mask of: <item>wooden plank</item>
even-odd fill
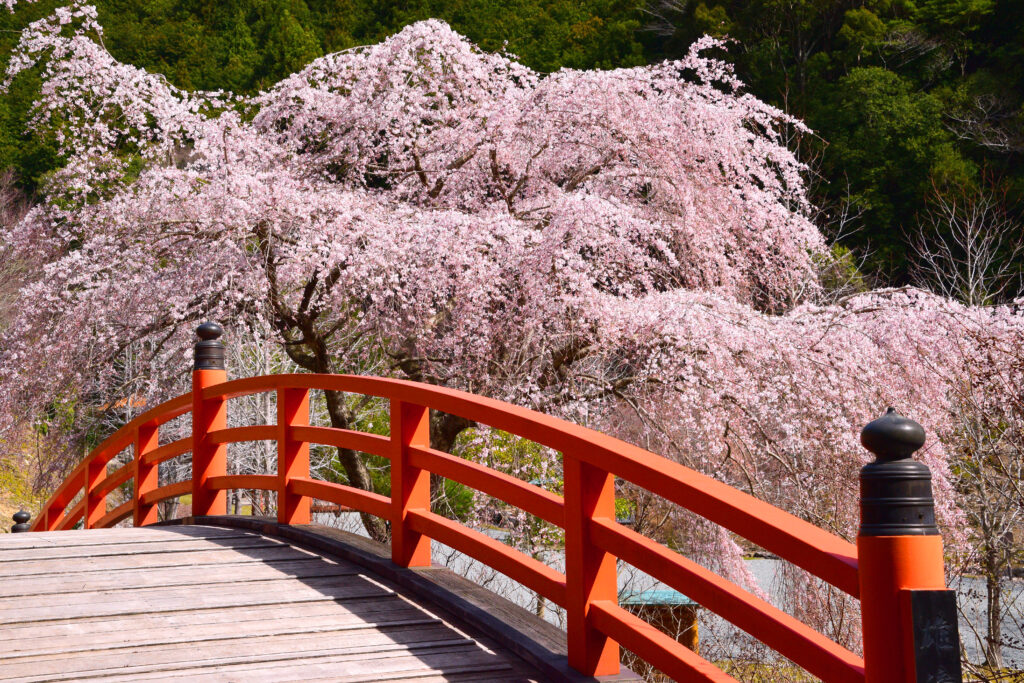
[[[83,572],[106,572],[127,569],[158,568],[184,566],[211,566],[210,572],[219,570],[211,565],[249,563],[291,561],[315,556],[307,551],[289,546],[281,546],[262,549],[255,548],[247,549],[245,555],[233,549],[211,549],[180,554],[166,553],[84,558],[70,563],[65,559],[11,562],[0,566],[0,575],[6,579],[36,574],[45,575],[66,575]]]
[[[310,589],[317,589],[321,597],[335,597],[337,591],[342,590],[341,594],[355,586],[371,587],[381,591],[381,586],[351,572],[336,574],[304,578],[280,577],[248,581],[233,581],[217,583],[204,583],[173,586],[156,586],[140,587],[127,591],[115,589],[109,590],[80,591],[66,594],[60,592],[43,595],[14,596],[0,599],[0,613],[7,611],[32,607],[51,608],[57,612],[82,606],[108,605],[114,603],[135,603],[149,607],[181,601],[181,609],[200,607],[202,599],[210,598],[219,600],[221,596],[246,595],[263,592],[274,592],[287,596],[306,593]]]
[[[199,609],[210,609],[244,605],[255,605],[287,601],[296,603],[327,598],[342,600],[357,598],[388,597],[395,594],[379,584],[355,577],[339,577],[323,579],[283,580],[256,593],[247,586],[231,586],[193,587],[162,589],[142,589],[130,596],[96,594],[89,599],[66,603],[59,596],[51,597],[8,598],[0,602],[0,623],[10,624],[94,616],[106,616]]]
[[[5,651],[0,652],[0,662],[17,658],[35,656],[51,657],[62,654],[96,651],[182,644],[196,644],[214,641],[222,642],[230,648],[232,640],[250,638],[256,636],[281,636],[364,630],[387,631],[392,628],[436,625],[442,622],[419,611],[405,607],[396,601],[376,601],[381,608],[390,607],[394,609],[371,612],[347,613],[342,610],[327,615],[311,616],[303,610],[300,615],[277,619],[259,619],[245,623],[237,622],[190,625],[188,629],[165,626],[100,632],[89,629],[87,638],[80,632],[59,636],[49,633],[33,638],[13,638],[4,642]]]
[[[42,655],[5,660],[1,676],[12,678],[33,676],[68,677],[115,671],[126,673],[132,671],[145,672],[180,668],[183,663],[193,667],[288,659],[314,652],[335,654],[360,652],[370,655],[404,650],[473,645],[471,641],[442,624],[394,627],[384,632],[367,629],[281,636],[256,636],[248,638],[102,650],[79,653]]]
[[[441,676],[443,681],[460,674],[464,680],[487,681],[509,672],[510,664],[478,650],[465,650],[461,652],[418,652],[414,654],[395,653],[390,657],[369,658],[364,655],[348,656],[322,656],[315,659],[301,659],[269,665],[242,665],[205,671],[194,669],[175,672],[174,677],[186,677],[191,681],[244,680],[250,682],[304,681],[315,676],[323,679],[346,682],[415,680],[426,675]],[[166,676],[137,676],[134,680],[168,680]],[[118,677],[108,679],[112,681],[132,680]]]
[[[99,545],[63,547],[59,546],[40,548],[6,550],[0,554],[0,566],[7,562],[20,561],[37,561],[57,559],[81,559],[122,555],[133,555],[168,553],[182,553],[195,551],[231,549],[242,550],[252,548],[285,547],[281,541],[260,536],[238,538],[208,539],[199,538],[184,540],[153,542],[141,544],[133,542],[121,542]]]
[[[384,577],[395,585],[397,590],[421,604],[439,608],[458,622],[472,624],[474,633],[492,638],[506,651],[540,670],[548,680],[573,682],[590,680],[569,667],[564,631],[504,598],[446,569],[438,567],[411,569],[399,569],[390,561],[390,549],[384,545],[350,533],[317,525],[289,526],[279,525],[271,521],[264,521],[254,528],[268,535],[274,534],[365,567],[376,576]],[[624,668],[618,680],[639,683],[642,679]],[[243,525],[254,524],[246,520],[231,518],[226,522]]]
[[[286,631],[296,623],[307,623],[314,627],[325,625],[382,621],[405,618],[437,618],[402,600],[384,600],[377,598],[347,601],[342,605],[331,598],[294,605],[286,602],[276,604],[237,606],[214,610],[189,610],[151,614],[121,615],[41,622],[7,626],[3,628],[4,643],[18,643],[20,647],[36,647],[48,639],[60,639],[64,642],[86,641],[132,643],[135,637],[167,638],[188,637],[194,629],[210,628],[209,633],[257,631],[261,628]]]
[[[276,681],[284,679],[300,680],[310,673],[317,672],[321,677],[330,676],[335,680],[398,680],[411,674],[421,676],[425,673],[450,674],[505,672],[511,667],[501,656],[481,650],[471,641],[458,641],[451,644],[427,642],[409,645],[395,644],[357,648],[329,648],[297,656],[292,654],[266,655],[247,662],[233,662],[229,656],[219,660],[208,660],[200,666],[186,664],[174,669],[153,670],[145,664],[119,669],[112,668],[62,674],[10,676],[4,671],[0,680],[22,683],[57,680],[83,680],[87,678],[101,678],[110,681],[177,679],[182,680],[221,680]],[[297,676],[296,670],[301,666],[304,674]]]
[[[194,565],[166,567],[156,571],[149,569],[126,569],[104,573],[46,574],[30,575],[15,581],[0,582],[0,599],[36,595],[68,594],[109,590],[126,591],[150,587],[167,587],[269,580],[291,577],[300,578],[357,574],[363,570],[350,564],[338,564],[325,559],[311,556],[307,558],[285,561],[272,564],[258,563],[239,564],[228,569],[221,567],[214,573],[205,565]]]
[[[74,530],[43,532],[31,532],[16,534],[0,534],[0,555],[9,550],[54,547],[71,547],[133,542],[138,543],[165,542],[179,540],[244,538],[263,537],[252,531],[216,527],[190,526],[178,526],[176,527],[148,527],[138,528],[132,527],[112,529],[93,529],[84,534],[82,530]]]
[[[484,672],[474,671],[469,673],[457,674],[449,673],[441,675],[432,673],[421,674],[415,673],[391,680],[401,680],[407,683],[453,683],[457,682],[478,683],[483,680],[489,683],[542,683],[541,679],[531,675],[525,671],[514,672],[516,671],[504,672],[496,670]],[[320,679],[304,679],[308,681],[331,681],[331,677]]]
[[[423,607],[396,592],[389,580],[377,577],[365,566],[296,548],[264,522],[243,521],[246,530],[186,526],[39,534],[0,547],[0,600],[0,681],[68,680],[300,680],[523,681],[541,680],[534,669],[464,624],[449,619],[443,606]]]

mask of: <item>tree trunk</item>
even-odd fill
[[[985,649],[986,664],[993,669],[999,669],[1003,668],[1001,625],[1002,627],[1002,606],[1000,565],[994,551],[988,559],[986,577],[987,626]]]
[[[464,429],[473,426],[473,422],[459,416],[432,410],[430,424],[430,442],[432,448],[447,453],[451,453],[458,435]],[[451,517],[453,511],[447,503],[443,476],[430,473],[431,510],[438,514]]]
[[[474,425],[472,421],[459,416],[438,411],[431,411],[430,437],[432,449],[433,448],[450,454],[460,432]]]
[[[339,461],[347,476],[349,485],[362,490],[373,491],[373,483],[365,463],[361,456],[354,450],[338,447],[337,452]],[[332,428],[349,429],[351,425],[347,412],[344,408],[341,393],[334,391],[324,391]],[[370,537],[379,542],[386,543],[390,541],[390,529],[385,521],[373,515],[366,513],[360,513],[360,517]]]

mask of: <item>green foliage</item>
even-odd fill
[[[727,33],[733,40],[729,58],[736,63],[739,75],[756,95],[806,120],[816,135],[796,142],[821,175],[813,200],[832,214],[848,201],[851,214],[860,212],[861,230],[844,238],[844,245],[874,254],[866,267],[895,285],[908,280],[905,235],[913,233],[926,196],[935,189],[978,184],[983,176],[996,177],[1008,196],[1020,196],[1024,186],[1024,81],[1021,77],[1024,60],[1024,4],[1013,0],[710,0],[695,4],[651,0],[661,19],[643,38],[649,59],[680,56],[698,35]],[[1020,215],[1021,206],[1008,208]]]
[[[823,110],[814,109],[812,118],[828,126],[830,147],[823,164],[826,176],[845,179],[846,187],[837,188],[850,203],[852,210],[863,212],[865,222],[879,226],[898,226],[909,219],[900,209],[913,207],[925,196],[933,184],[964,184],[976,174],[974,166],[956,152],[951,134],[942,124],[942,101],[936,96],[915,92],[909,80],[882,67],[855,67],[826,92]],[[878,257],[897,268],[903,247],[901,234],[899,230],[877,231],[871,234]]]
[[[319,40],[313,31],[304,27],[288,8],[284,0],[277,0],[262,8],[260,26],[261,30],[262,62],[260,86],[269,86],[290,74],[300,70],[308,63],[322,55],[322,51]],[[308,11],[303,11],[299,14],[308,16]]]
[[[848,248],[839,244],[834,244],[831,248],[827,258],[820,263],[822,286],[828,291],[838,292],[843,291],[851,293],[864,292],[870,289],[868,280],[859,268],[854,253]]]
[[[1024,3],[1010,0],[707,0],[691,3],[660,0],[226,0],[217,4],[191,0],[97,0],[107,46],[117,59],[165,74],[172,83],[187,88],[252,92],[268,86],[322,54],[377,42],[419,19],[440,18],[487,50],[506,50],[536,70],[625,67],[683,56],[693,41],[704,34],[730,38],[729,56],[754,94],[806,120],[816,134],[796,141],[821,178],[813,199],[832,213],[844,206],[860,216],[861,230],[844,238],[844,246],[872,253],[867,269],[897,285],[908,279],[905,236],[913,231],[926,194],[937,188],[977,184],[982,176],[996,178],[1008,197],[1024,196],[1024,79],[1020,78],[1024,55]],[[59,161],[52,141],[25,133],[28,111],[40,83],[31,71],[19,77],[0,101],[0,167],[13,167],[24,187],[35,190]],[[0,13],[0,54],[9,54],[23,27],[63,4],[62,0],[43,0]],[[1007,207],[1019,217],[1022,207]]]

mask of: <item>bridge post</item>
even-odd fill
[[[83,519],[83,529],[94,529],[99,521],[106,513],[106,495],[98,496],[94,493],[95,487],[105,478],[107,467],[105,462],[97,462],[96,457],[87,462],[84,472],[84,487],[85,505]]]
[[[309,442],[293,440],[292,435],[292,427],[309,424],[309,390],[303,389],[286,388],[278,390],[277,402],[278,416],[278,522],[284,524],[307,524],[311,522],[310,505],[310,498],[300,495],[290,494],[286,488],[290,477],[309,477]]]
[[[861,442],[877,459],[863,467],[860,474],[861,500],[861,523],[857,539],[866,683],[913,683],[961,681],[955,593],[946,589],[942,540],[936,525],[929,467],[910,458],[925,442],[924,428],[890,409],[884,416],[868,424],[861,432]]]
[[[55,503],[45,509],[42,515],[43,521],[42,530],[47,531],[55,531],[64,517],[64,509],[62,505]]]
[[[392,399],[391,404],[391,434],[392,448],[391,471],[391,496],[393,508],[392,527],[392,559],[395,564],[404,567],[431,566],[431,539],[410,529],[407,522],[408,511],[416,509],[430,511],[430,480],[428,471],[413,466],[409,461],[409,446],[429,447],[429,408]]]
[[[226,491],[212,491],[207,485],[209,478],[226,475],[226,444],[214,444],[209,442],[208,433],[225,428],[227,423],[227,411],[226,398],[202,399],[202,392],[206,388],[226,381],[225,358],[225,348],[220,339],[223,333],[222,326],[208,321],[197,328],[196,333],[200,339],[195,345],[192,385],[192,451],[193,457],[192,514],[197,516],[216,515],[226,515]]]
[[[144,425],[137,431],[134,445],[135,467],[133,501],[133,518],[134,526],[139,527],[159,522],[157,505],[153,503],[149,504],[143,504],[143,496],[159,487],[159,464],[146,464],[143,459],[146,454],[156,449],[159,444],[159,427],[152,425]]]
[[[616,557],[603,550],[590,537],[591,520],[602,517],[615,522],[614,476],[575,457],[570,453],[563,453],[565,528],[565,549],[567,600],[566,608],[568,657],[570,666],[584,674],[592,676],[614,675],[620,672],[619,646],[591,624],[590,607],[594,601],[618,602]]]
[[[11,533],[17,533],[28,532],[32,529],[29,523],[31,517],[29,513],[23,510],[20,510],[13,515],[13,520],[15,523],[11,528]]]

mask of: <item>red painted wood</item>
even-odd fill
[[[292,432],[295,439],[311,443],[327,445],[354,450],[390,459],[392,454],[392,444],[388,437],[344,429],[324,427],[294,426]]]
[[[503,473],[491,469],[484,466],[434,449],[413,446],[409,448],[410,462],[417,467],[459,482],[465,485],[493,496],[560,527],[564,527],[565,523],[564,505],[562,497]]]
[[[227,422],[227,403],[223,398],[203,398],[203,389],[226,381],[225,370],[193,370],[192,435],[192,468],[193,472],[192,507],[193,515],[223,515],[227,512],[226,492],[212,489],[207,484],[208,478],[226,475],[226,444],[210,442],[209,433],[225,429]]]
[[[85,505],[85,497],[83,497],[60,517],[59,522],[56,527],[57,530],[69,530],[74,528],[78,521],[82,519],[84,515]]]
[[[101,443],[90,455],[87,459],[82,461],[51,497],[44,506],[48,513],[39,517],[33,525],[32,531],[49,530],[55,529],[61,513],[81,490],[81,476],[88,460],[95,456],[104,457],[108,460],[132,444],[136,430],[141,426],[149,423],[162,424],[190,411],[193,394],[188,393],[162,403],[131,421]]]
[[[105,461],[100,461],[94,456],[87,464],[85,471],[84,487],[85,497],[84,528],[89,529],[96,528],[96,524],[106,513],[106,495],[97,490],[98,485],[107,477],[107,467]]]
[[[942,538],[938,535],[920,535],[916,536],[860,536],[857,541],[861,560],[861,581],[863,638],[867,680],[877,683],[917,683],[914,667],[912,640],[906,632],[910,615],[906,612],[910,603],[901,599],[903,591],[911,589],[938,590],[946,588],[944,571]]]
[[[123,484],[133,479],[135,474],[134,467],[134,463],[127,463],[100,481],[94,488],[94,495],[105,496]]]
[[[142,504],[141,500],[143,496],[157,489],[159,485],[159,471],[158,462],[154,463],[147,460],[147,456],[151,456],[159,450],[159,427],[153,423],[139,427],[135,441],[134,460],[135,473],[133,499],[133,517],[134,525],[139,527],[159,522],[157,506]]]
[[[431,566],[431,543],[430,538],[415,530],[407,523],[410,511],[430,512],[429,472],[414,466],[409,459],[410,446],[429,447],[429,409],[423,406],[392,399],[391,406],[391,434],[392,448],[391,471],[392,527],[392,560],[401,567]]]
[[[783,557],[855,597],[859,590],[856,547],[851,543],[756,498],[676,463],[604,434],[517,406],[456,390],[402,380],[348,375],[284,374],[235,380],[202,390],[204,397],[235,397],[286,387],[306,388],[364,394],[428,406],[519,435],[561,452],[577,448],[581,458],[590,464],[607,470],[735,532],[762,547]]]
[[[155,465],[188,452],[192,450],[192,437],[188,436],[156,448],[144,454],[142,458],[143,463],[147,465]]]
[[[486,535],[466,527],[455,521],[424,510],[411,510],[408,515],[409,525],[424,536],[428,536],[459,550],[510,577],[562,607],[567,604],[566,589],[566,576],[531,557]]]
[[[207,441],[211,444],[225,444],[248,441],[271,440],[278,440],[278,429],[276,425],[257,425],[222,429],[207,433]]]
[[[864,677],[864,660],[799,621],[745,590],[673,551],[609,519],[595,519],[590,522],[593,540],[597,545],[615,553],[619,557],[686,595],[695,601],[741,628],[815,675],[829,681],[848,682],[862,681]]]
[[[295,477],[310,477],[309,443],[298,439],[294,435],[295,426],[309,426],[309,389],[278,389],[277,403],[278,411],[276,436],[278,443],[278,522],[284,524],[307,524],[311,521],[310,498],[288,492],[288,480]]]
[[[132,516],[134,508],[133,500],[128,500],[110,511],[97,522],[96,528],[108,528],[113,526],[123,520]]]
[[[146,505],[154,504],[163,500],[189,494],[193,491],[193,480],[187,480],[181,482],[165,485],[144,494],[140,497],[141,504]]]
[[[563,453],[563,465],[565,504],[565,548],[566,578],[568,587],[566,608],[569,665],[585,674],[596,676],[617,674],[620,669],[618,644],[593,625],[590,615],[591,604],[597,600],[617,603],[616,557],[591,540],[590,521],[596,518],[615,519],[614,477],[607,472],[580,460],[575,451]]]
[[[594,601],[591,606],[591,618],[595,626],[617,640],[625,647],[673,679],[679,681],[710,681],[716,683],[737,683],[735,679],[672,638],[610,601]]]
[[[289,481],[289,492],[293,494],[327,501],[365,512],[390,521],[393,513],[392,502],[390,498],[374,493],[339,484],[332,483],[304,478],[295,477]]]
[[[853,545],[750,496],[668,460],[602,434],[533,411],[462,392],[399,380],[339,375],[278,375],[225,382],[224,371],[195,371],[192,392],[155,407],[110,437],[82,462],[48,502],[33,529],[71,528],[83,516],[89,526],[107,526],[135,511],[144,521],[157,501],[193,492],[193,514],[224,513],[224,488],[277,489],[284,521],[295,523],[307,518],[310,498],[330,501],[392,521],[394,562],[406,567],[430,564],[430,538],[435,538],[484,562],[567,608],[570,663],[587,674],[606,675],[618,671],[618,642],[664,671],[687,680],[732,680],[695,655],[616,606],[615,560],[619,556],[702,602],[823,678],[848,682],[864,680],[863,661],[736,586],[614,522],[614,476],[622,477],[736,532],[855,596],[860,594],[857,550]],[[432,407],[523,436],[564,454],[565,499],[500,473],[429,448],[429,411]],[[566,576],[491,538],[430,512],[429,472],[436,473],[502,499],[566,530]],[[324,443],[392,458],[392,498],[308,478],[308,443]],[[308,425],[308,390],[322,389],[387,397],[392,405],[392,438]],[[281,466],[277,475],[226,476],[223,457],[228,441],[277,439]],[[279,424],[226,429],[226,399],[264,391],[279,391]],[[155,488],[156,464],[193,449],[193,480]],[[188,411],[193,409],[193,436],[158,448],[155,430],[163,423]],[[97,501],[135,473],[138,501],[106,513]],[[136,440],[136,466],[104,477],[107,461]],[[84,486],[88,493],[67,511]],[[865,632],[877,629],[866,619]]]
[[[45,512],[37,519],[36,523],[33,527],[33,530],[41,530],[50,531],[58,529],[64,515],[65,509],[65,505],[51,504],[45,508]]]
[[[227,475],[214,477],[210,477],[207,482],[207,486],[213,490],[221,491],[222,490],[242,489],[253,490],[276,490],[278,485],[278,478],[274,475],[253,475]]]

